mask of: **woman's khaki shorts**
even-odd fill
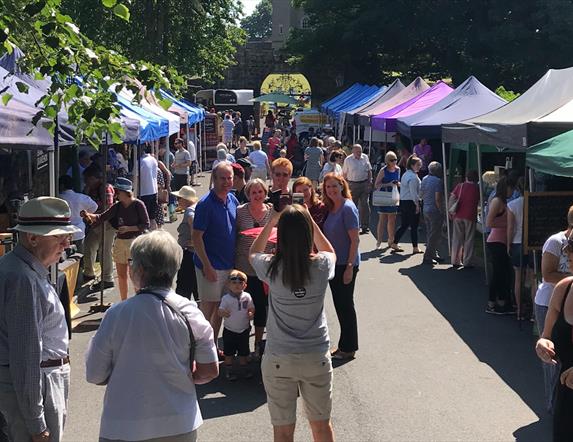
[[[226,270],[215,270],[217,277],[217,282],[209,282],[205,277],[202,270],[196,267],[197,287],[200,301],[213,302],[220,302],[222,296],[225,290],[229,275],[232,269]]]
[[[112,251],[112,255],[113,261],[117,264],[128,264],[131,257],[130,250],[131,245],[135,238],[129,239],[122,239],[116,238],[113,245]]]
[[[272,425],[277,426],[290,425],[296,422],[296,403],[299,390],[303,399],[305,410],[309,421],[320,421],[330,419],[332,404],[332,365],[329,353],[317,353],[278,355],[264,353],[261,369]]]

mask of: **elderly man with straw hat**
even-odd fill
[[[6,420],[9,440],[18,441],[61,441],[66,417],[70,375],[68,351],[68,331],[63,307],[55,290],[48,280],[50,266],[58,263],[64,251],[69,245],[72,237],[79,229],[70,223],[70,206],[62,199],[51,197],[40,197],[26,202],[20,209],[17,226],[13,229],[19,233],[19,241],[13,251],[0,258],[0,362],[0,411]]]
[[[195,216],[195,209],[198,199],[195,190],[190,186],[182,186],[180,190],[171,193],[177,198],[178,203],[178,207],[184,211],[184,216],[178,228],[178,243],[183,251],[183,258],[177,276],[177,280],[176,293],[189,299],[193,296],[196,301],[198,300],[197,280],[194,261],[195,248],[193,242],[193,224]]]

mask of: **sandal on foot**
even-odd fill
[[[344,352],[340,350],[337,350],[331,353],[331,357],[332,359],[341,360],[350,360],[355,358],[355,352]]]

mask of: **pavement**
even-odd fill
[[[411,247],[403,240],[404,253],[399,255],[375,249],[375,238],[370,234],[360,236],[361,265],[356,284],[355,300],[358,317],[360,346],[356,359],[335,366],[332,417],[336,440],[342,441],[551,441],[551,419],[544,411],[542,370],[534,351],[533,325],[508,316],[491,316],[485,313],[487,292],[482,269],[452,270],[448,264],[431,267],[422,264],[422,255],[410,255]],[[200,407],[205,421],[199,430],[199,439],[205,441],[270,441],[272,434],[265,394],[257,364],[253,363],[256,374],[253,379],[228,382],[222,376],[209,384],[197,387]],[[80,305],[82,312],[73,319],[74,333],[71,343],[72,377],[69,413],[64,442],[96,441],[105,388],[86,383],[83,361],[88,342],[95,332],[102,315],[87,313],[96,298],[88,296]],[[340,333],[330,294],[326,306],[330,335],[334,346]],[[294,440],[310,441],[310,431],[299,400],[299,417]],[[119,302],[118,291],[114,289],[105,291],[105,302]],[[179,221],[164,227],[175,236]],[[206,173],[198,190],[204,192],[209,177]]]

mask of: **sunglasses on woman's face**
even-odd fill
[[[391,162],[395,162],[398,160],[396,159],[390,159],[387,161]]]

